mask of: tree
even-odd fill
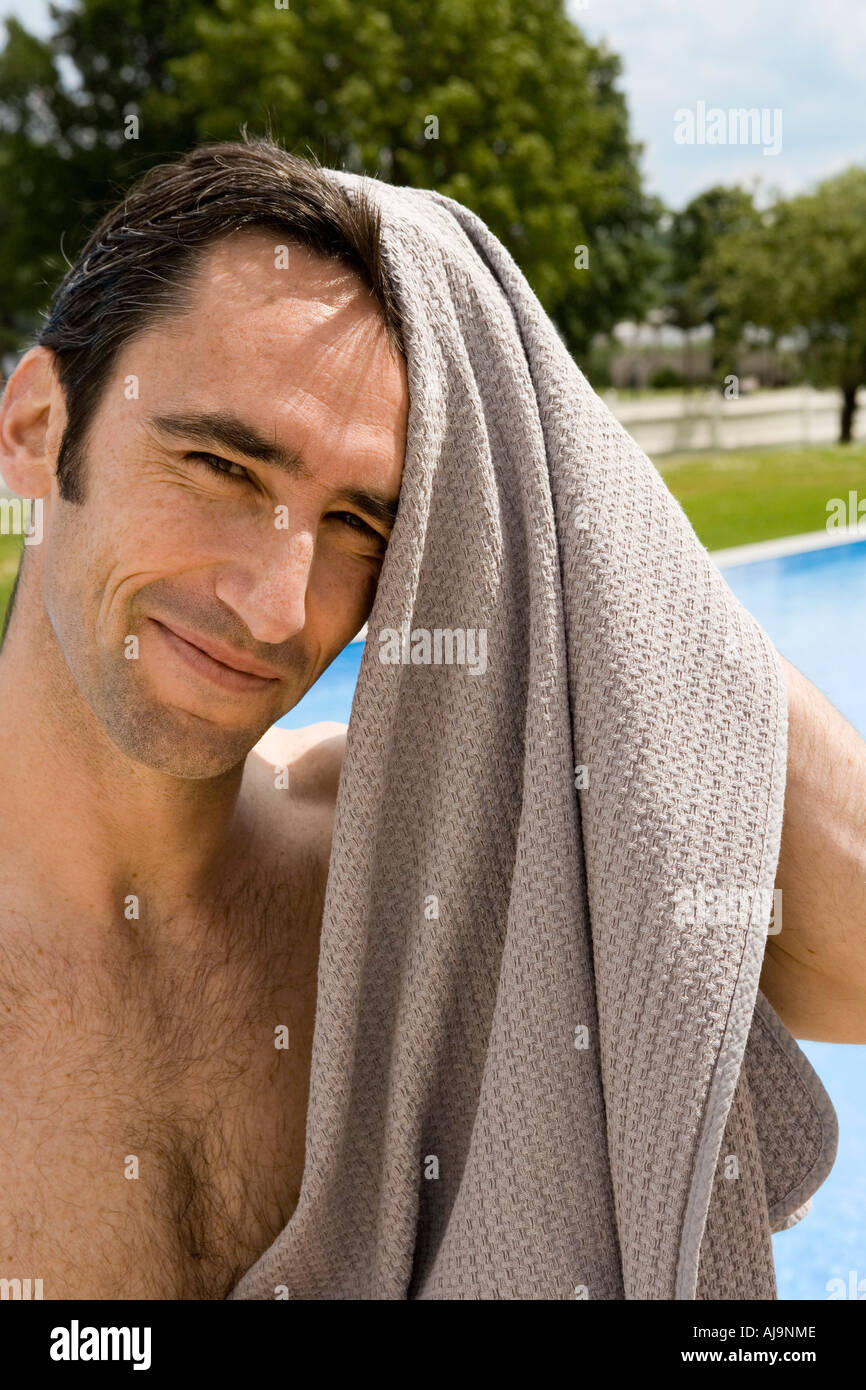
[[[801,340],[804,373],[815,385],[839,387],[842,393],[840,442],[848,443],[852,437],[858,388],[866,382],[866,168],[854,167],[819,184],[813,192],[787,199],[779,198],[760,216],[756,224],[721,238],[714,259],[723,329],[729,336],[742,333],[749,325],[770,330],[774,335],[793,334]]]
[[[115,202],[136,175],[169,153],[187,148],[194,138],[194,122],[177,112],[170,127],[161,124],[154,109],[136,141],[124,138],[126,116],[134,114],[148,97],[170,91],[175,80],[167,69],[168,58],[191,51],[195,39],[190,6],[180,0],[86,0],[71,9],[50,7],[55,30],[47,42],[30,35],[16,19],[6,20],[6,44],[0,56],[0,352],[20,347],[35,325],[53,287],[101,214]]]
[[[63,266],[60,248],[71,258],[93,221],[137,172],[203,140],[236,139],[244,124],[252,134],[270,131],[290,151],[315,153],[325,164],[368,172],[396,183],[435,188],[474,209],[510,249],[571,349],[584,352],[594,334],[644,310],[659,252],[652,238],[660,204],[644,195],[614,54],[586,42],[558,0],[394,0],[359,7],[346,0],[292,0],[288,8],[229,0],[209,4],[164,0],[80,0],[72,11],[53,11],[56,33],[44,44],[10,21],[6,50],[0,57],[0,324],[0,347],[18,339]],[[139,117],[138,139],[124,138],[128,115]],[[60,83],[60,60],[76,74],[74,84]]]
[[[716,248],[723,237],[754,228],[759,221],[751,193],[739,186],[727,187],[717,185],[698,195],[681,211],[672,213],[668,237],[667,298],[669,321],[684,331],[708,324],[715,329],[720,316],[719,287],[714,260]]]

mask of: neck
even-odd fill
[[[122,925],[136,906],[141,919],[163,920],[217,900],[245,829],[240,809],[244,762],[217,776],[200,779],[171,776],[127,756],[110,740],[74,682],[42,604],[20,592],[0,655],[0,814],[6,863],[12,866],[16,886],[47,884],[49,898],[61,901],[68,919]]]

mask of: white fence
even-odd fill
[[[761,391],[727,400],[717,391],[688,394],[674,393],[630,400],[618,397],[617,392],[604,392],[604,399],[617,418],[650,456],[713,449],[730,449],[791,444],[800,445],[833,443],[838,439],[842,399],[839,390],[818,391],[806,386],[775,391]],[[860,392],[853,437],[866,441],[866,392]]]

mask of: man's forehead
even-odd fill
[[[253,365],[261,391],[282,391],[287,385],[321,394],[328,380],[344,396],[354,390],[359,397],[382,395],[396,407],[405,397],[405,363],[390,354],[385,328],[373,297],[353,270],[290,244],[285,263],[281,257],[286,245],[276,235],[257,230],[224,237],[203,252],[176,312],[161,318],[140,336],[138,345],[150,360],[151,370],[177,370],[179,359],[188,380],[199,374],[210,381],[239,382]]]
[[[230,306],[234,309],[254,304],[295,305],[300,312],[306,304],[335,311],[351,305],[357,314],[378,315],[376,304],[359,274],[335,259],[326,257],[273,231],[257,228],[229,234],[200,251],[190,282],[193,309],[200,312]]]
[[[225,237],[203,253],[184,307],[179,313],[160,320],[127,345],[125,366],[134,371],[130,358],[146,359],[149,374],[183,382],[184,394],[197,397],[204,390],[212,397],[230,386],[233,398],[269,398],[277,410],[317,405],[332,409],[337,415],[384,420],[393,428],[404,426],[408,403],[405,360],[392,354],[378,307],[363,282],[348,268],[290,244],[287,265],[281,269],[278,235],[256,231]]]
[[[376,470],[391,487],[402,471],[408,413],[408,392],[405,361],[391,354],[384,327],[372,299],[359,307],[355,291],[350,294],[341,266],[334,267],[333,294],[319,267],[323,258],[303,254],[313,277],[305,280],[299,263],[294,266],[294,280],[274,269],[273,240],[246,236],[237,256],[218,243],[198,284],[190,310],[159,322],[127,344],[118,365],[120,381],[137,372],[146,377],[138,396],[128,403],[137,423],[150,431],[154,414],[179,418],[226,413],[249,424],[256,433],[305,456],[324,477],[338,461]],[[241,293],[245,281],[258,283],[259,294]],[[261,275],[250,273],[250,250]],[[300,294],[292,293],[295,282],[304,284]]]

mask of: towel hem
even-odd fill
[[[674,1299],[691,1301],[696,1298],[700,1252],[720,1147],[743,1062],[758,989],[763,957],[762,947],[766,925],[761,893],[757,894],[746,935],[740,966],[715,1067],[708,1091],[704,1119],[696,1151],[680,1241]],[[775,669],[777,695],[770,783],[759,878],[759,887],[774,879],[780,843],[787,760],[787,686],[779,654],[768,641],[769,654]]]

